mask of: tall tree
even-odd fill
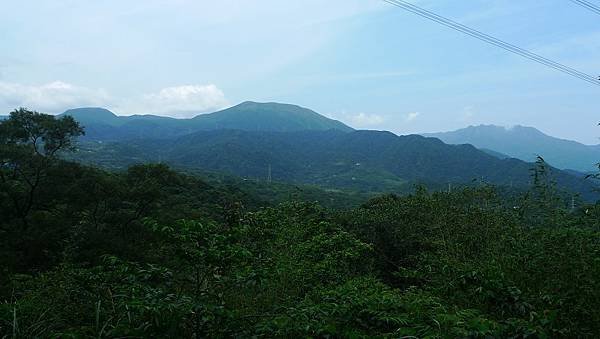
[[[41,185],[45,184],[45,178],[48,170],[57,163],[60,152],[74,150],[76,136],[84,135],[84,129],[70,116],[59,117],[28,110],[24,108],[20,108],[10,113],[9,119],[0,122],[0,182],[2,194],[0,199],[6,199],[11,206],[8,217],[4,216],[5,220],[15,218],[20,219],[24,228],[28,228],[28,218],[36,202],[36,195]]]

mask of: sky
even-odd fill
[[[107,107],[119,115],[148,114],[185,117],[218,110],[247,100],[298,104],[357,128],[387,130],[400,134],[448,131],[472,125],[484,124],[533,126],[548,134],[589,144],[597,144],[600,133],[598,107],[600,88],[429,21],[379,0],[312,0],[292,1],[270,0],[104,0],[0,0],[0,114],[7,114],[18,106],[55,114],[70,108],[89,106]],[[414,0],[414,4],[591,75],[600,75],[600,16],[567,0]]]

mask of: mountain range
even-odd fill
[[[436,138],[414,135],[398,136],[390,132],[355,130],[338,121],[329,119],[305,108],[287,104],[246,102],[225,110],[188,119],[176,119],[144,115],[140,116],[120,117],[100,108],[75,109],[63,113],[74,117],[86,127],[87,135],[81,142],[81,151],[76,154],[78,160],[113,168],[122,168],[138,162],[165,162],[180,168],[205,170],[227,173],[254,180],[273,180],[292,183],[313,184],[332,189],[348,189],[370,192],[408,191],[415,183],[425,183],[431,186],[444,187],[449,184],[469,185],[475,180],[504,186],[525,187],[530,181],[531,163],[509,157],[502,159],[495,150],[482,151],[470,145],[448,145]],[[572,173],[555,169],[553,174],[559,186],[590,197],[594,185]]]
[[[530,162],[534,161],[538,155],[551,165],[561,169],[573,170],[585,173],[597,171],[598,167],[596,165],[600,160],[600,145],[586,145],[574,141],[561,139],[547,135],[532,127],[516,126],[509,128],[492,125],[479,125],[448,132],[425,134],[425,136],[438,138],[448,144],[470,144],[498,157],[511,157]]]
[[[529,183],[532,164],[516,159],[499,159],[468,145],[448,145],[435,138],[428,138],[418,135],[398,136],[389,132],[369,131],[340,132],[335,130],[325,131],[278,132],[228,130],[199,131],[182,137],[170,139],[138,139],[123,143],[86,144],[80,159],[87,162],[104,161],[127,165],[139,162],[165,162],[181,168],[207,170],[228,173],[251,179],[267,180],[270,175],[275,180],[294,183],[313,184],[328,188],[347,188],[362,191],[404,191],[417,182],[431,184],[469,184],[476,180],[481,180],[498,185],[524,187]],[[580,192],[586,192],[592,188],[589,183],[564,171],[555,170],[554,175],[559,185]]]
[[[294,105],[271,103],[245,102],[222,111],[206,114],[202,114],[190,119],[180,119],[151,115],[118,116],[110,111],[102,108],[81,108],[68,110],[60,115],[68,115],[72,116],[86,127],[86,138],[90,140],[113,141],[125,140],[135,138],[167,138],[180,136],[200,131],[224,129],[235,130],[289,132],[307,130],[328,130],[332,129],[348,132],[354,130],[339,121],[327,118],[311,110]]]

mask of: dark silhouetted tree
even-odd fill
[[[46,178],[47,171],[58,162],[57,156],[60,152],[73,150],[75,138],[84,134],[83,128],[71,116],[57,117],[21,108],[10,113],[10,117],[0,123],[0,185],[4,194],[1,198],[7,199],[12,206],[12,216],[21,220],[24,228],[28,228],[28,218],[31,211],[36,202],[36,194]]]

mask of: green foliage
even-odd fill
[[[2,212],[8,214],[12,218],[18,219],[23,229],[28,229],[32,216],[32,212],[43,203],[38,198],[39,191],[47,187],[48,183],[49,172],[54,169],[59,161],[56,158],[59,152],[73,149],[74,138],[83,134],[83,129],[71,116],[57,119],[53,116],[39,113],[21,108],[10,113],[9,119],[0,122],[0,185]]]
[[[133,166],[124,173],[110,173],[58,159],[55,155],[59,150],[71,147],[70,116],[57,120],[52,116],[21,110],[0,124],[3,130],[10,130],[10,134],[2,134],[3,142],[0,146],[3,164],[0,168],[0,250],[0,267],[7,272],[48,269],[66,258],[93,265],[98,263],[99,256],[106,254],[114,254],[128,260],[145,260],[153,254],[147,250],[153,235],[143,230],[142,220],[146,217],[153,217],[159,221],[167,223],[186,218],[225,221],[235,216],[234,206],[243,211],[245,205],[255,205],[253,198],[234,189],[215,187],[197,178],[175,173],[164,165],[143,165]],[[30,131],[31,141],[22,136],[25,131]],[[134,251],[134,247],[145,250]]]
[[[134,165],[125,171],[112,173],[57,159],[52,151],[59,143],[48,142],[53,136],[42,137],[42,143],[19,137],[19,128],[6,127],[21,120],[12,117],[0,124],[4,162],[0,170],[5,179],[0,196],[0,338],[38,337],[63,338],[180,337],[335,337],[512,338],[597,337],[600,333],[600,207],[586,204],[568,211],[543,162],[538,163],[531,190],[518,198],[485,184],[430,194],[421,186],[408,196],[382,195],[352,209],[357,200],[345,197],[344,209],[328,209],[317,203],[295,201],[301,199],[339,197],[322,191],[300,192],[282,184],[251,184],[241,179],[208,181],[173,171],[163,164]],[[40,168],[40,182],[26,216],[13,211],[14,199],[26,197],[29,177]],[[25,121],[41,119],[39,126],[62,122],[22,111]],[[22,173],[12,176],[16,165]]]
[[[10,145],[13,150],[18,146],[26,147],[38,155],[49,157],[53,157],[58,151],[73,149],[73,139],[84,134],[83,128],[71,117],[67,116],[57,119],[53,116],[21,108],[10,113],[9,119],[1,122],[2,127],[0,140],[5,147]]]
[[[62,266],[36,277],[24,277],[12,283],[19,287],[17,294],[13,296],[16,300],[2,305],[2,320],[13,318],[12,322],[5,321],[0,328],[9,328],[17,333],[15,337],[110,337],[185,336],[185,322],[191,311],[192,303],[189,297],[181,294],[172,280],[173,273],[165,268],[150,264],[143,265],[123,262],[114,257],[105,257],[102,265],[88,269],[82,269],[69,266]]]
[[[341,219],[349,228],[356,230],[363,240],[372,242],[380,258],[380,273],[391,284],[403,287],[412,286],[427,290],[448,303],[462,308],[477,309],[521,336],[530,333],[549,336],[592,336],[600,331],[597,320],[600,315],[593,306],[598,302],[600,283],[600,262],[597,258],[600,250],[600,234],[584,225],[574,227],[567,214],[560,218],[544,219],[546,224],[529,225],[530,219],[500,203],[489,189],[479,190],[467,190],[451,194],[444,193],[420,194],[403,198],[391,196],[375,200]]]
[[[527,189],[530,183],[529,171],[531,164],[515,159],[498,159],[468,145],[447,145],[436,139],[414,135],[398,136],[388,132],[370,131],[342,132],[338,130],[321,131],[273,132],[218,129],[209,131],[200,131],[176,138],[136,139],[123,142],[90,141],[81,144],[82,151],[72,159],[109,168],[117,168],[138,163],[164,162],[182,169],[213,171],[239,176],[251,181],[266,181],[270,164],[272,180],[279,182],[314,185],[330,189],[349,190],[365,193],[383,193],[394,192],[402,194],[409,192],[413,183],[424,183],[432,188],[472,184],[474,179],[481,180],[500,186]],[[579,193],[589,202],[598,196],[591,191],[597,185],[564,171],[555,170],[553,174],[559,188]]]
[[[544,225],[556,225],[565,220],[567,212],[566,203],[557,188],[557,185],[551,174],[552,169],[547,165],[543,158],[538,156],[534,166],[531,171],[532,183],[531,188],[523,197],[520,202],[519,210],[522,218],[524,218],[527,224],[531,226]]]
[[[311,293],[299,304],[286,309],[284,314],[259,324],[259,333],[269,336],[286,337],[348,337],[352,338],[363,337],[483,337],[498,333],[498,324],[480,317],[476,311],[465,310],[461,311],[448,310],[435,298],[421,292],[413,291],[404,292],[391,289],[373,277],[362,277],[356,279],[352,279],[338,286],[318,289]]]

